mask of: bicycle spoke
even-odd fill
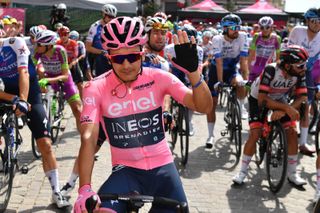
[[[271,191],[275,193],[279,191],[281,188],[284,182],[286,176],[287,164],[287,141],[285,136],[285,132],[280,124],[272,126],[272,131],[269,136],[267,147],[267,157],[266,164],[267,172],[267,176],[270,188]]]

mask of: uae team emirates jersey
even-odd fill
[[[162,115],[163,108],[162,107],[165,95],[169,94],[181,104],[188,90],[175,76],[170,73],[157,69],[144,67],[142,73],[129,87],[119,81],[113,71],[109,71],[90,82],[84,89],[83,94],[83,110],[81,116],[81,123],[93,123],[97,124],[101,122],[110,144],[111,153],[113,166],[118,165],[123,165],[141,169],[148,170],[173,162],[172,155],[165,138]]]

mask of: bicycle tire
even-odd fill
[[[180,146],[181,162],[184,167],[186,165],[188,161],[189,143],[189,133],[190,129],[189,124],[189,114],[188,109],[181,105],[179,107],[179,128]]]
[[[287,168],[287,164],[288,148],[286,136],[285,131],[280,122],[272,122],[271,126],[270,124],[271,130],[267,140],[266,163],[267,177],[270,189],[273,193],[277,193],[282,187],[286,177]],[[279,169],[280,166],[280,171]]]
[[[36,159],[40,159],[42,157],[41,153],[38,148],[37,143],[33,135],[34,134],[31,134],[31,138],[32,150],[33,155]]]
[[[61,121],[63,117],[64,104],[64,100],[63,99],[62,101],[60,96],[58,96],[58,101],[56,102],[57,106],[56,108],[57,110],[55,114],[51,116],[53,117],[51,129],[51,136],[52,144],[55,144],[57,142],[59,134],[61,127]]]
[[[230,133],[230,142],[234,144],[236,152],[236,157],[238,163],[239,161],[241,156],[242,146],[242,134],[241,136],[242,124],[240,110],[240,106],[237,100],[235,98],[235,101],[232,101],[231,110],[231,114]]]
[[[256,149],[255,156],[256,162],[255,160],[256,165],[260,168],[261,165],[264,160],[266,149],[266,143],[268,143],[264,140],[266,139],[260,138],[259,139],[256,144]]]
[[[9,156],[14,156],[13,155],[13,152],[11,148],[9,152],[8,146],[12,143],[10,143],[10,138],[8,138],[8,134],[4,136],[6,147],[5,145],[5,150],[3,154],[1,151],[1,158],[0,156],[2,166],[2,170],[0,171],[0,175],[4,178],[0,178],[2,187],[0,189],[0,213],[1,213],[5,212],[11,196],[14,175],[15,163],[11,158],[9,160]],[[10,152],[10,155],[7,154]]]
[[[318,101],[313,100],[310,105],[311,105],[312,112],[313,116],[309,124],[308,131],[309,134],[314,135],[318,132],[317,131],[313,131],[314,124],[315,125],[317,125],[319,118],[319,106],[317,102]]]
[[[169,127],[169,132],[171,136],[171,140],[172,150],[174,149],[177,141],[178,135],[178,125],[177,127],[178,121],[178,107],[177,102],[176,102],[172,99],[170,108],[170,112],[175,125],[174,126],[171,130]]]
[[[320,120],[318,120],[316,128],[315,137],[315,145],[317,154],[319,154],[319,153],[320,149],[319,151],[320,145],[319,146],[320,140]]]

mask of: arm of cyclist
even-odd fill
[[[190,41],[186,33],[179,30],[178,35],[174,35],[174,42],[175,46],[176,58],[172,58],[172,63],[179,67],[179,69],[186,73],[189,79],[192,86],[192,90],[193,91],[189,90],[184,98],[183,103],[184,105],[193,110],[204,113],[209,113],[212,108],[212,99],[211,94],[207,85],[204,81],[201,75],[201,69],[199,69],[197,51],[195,38],[191,36],[191,46]],[[187,58],[190,60],[185,60]]]
[[[299,111],[292,106],[286,103],[279,102],[272,99],[265,93],[259,93],[258,98],[258,102],[259,106],[262,106],[264,102],[265,104],[265,105],[268,109],[275,110],[279,110],[285,112],[291,119],[292,120],[299,120],[300,118],[300,116]]]
[[[86,49],[87,52],[95,54],[103,54],[106,52],[102,51],[104,50],[98,49],[92,46],[92,42],[86,41],[85,45]]]
[[[247,80],[248,78],[249,71],[248,64],[248,57],[242,56],[240,56],[240,66],[241,74],[243,78],[243,79]]]
[[[92,190],[91,185],[91,179],[94,163],[94,157],[96,146],[96,142],[98,138],[99,125],[94,123],[86,123],[81,125],[80,129],[81,139],[81,146],[79,152],[78,158],[79,162],[79,184],[78,197],[75,203],[74,208],[75,212],[81,212],[86,210],[85,204],[87,199],[92,196],[98,194]]]

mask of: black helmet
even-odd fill
[[[226,15],[226,16],[222,18],[221,23],[222,26],[225,27],[234,26],[241,25],[242,22],[240,17],[237,15],[233,14],[230,14]]]
[[[197,39],[197,34],[198,34],[196,29],[191,25],[190,24],[186,24],[180,29],[186,32],[190,40],[191,36],[194,36],[195,39]]]
[[[281,50],[280,54],[280,58],[281,64],[292,64],[297,63],[303,61],[303,62],[307,61],[307,60],[309,56],[307,52],[303,47],[296,45],[290,45],[286,48]]]

